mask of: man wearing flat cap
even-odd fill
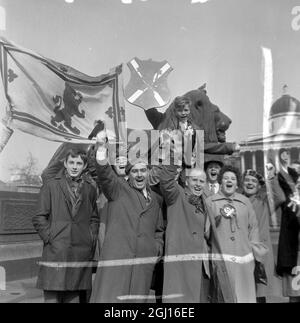
[[[105,142],[105,133],[98,133],[97,142],[98,147],[96,157],[97,162],[96,169],[101,187],[108,201],[107,208],[107,221],[106,234],[100,258],[100,265],[96,273],[91,300],[92,303],[104,303],[147,302],[151,286],[153,272],[155,265],[163,251],[163,241],[164,229],[161,208],[162,199],[150,189],[148,182],[149,171],[147,161],[140,158],[129,160],[125,170],[128,177],[127,181],[117,176],[108,163]]]
[[[211,194],[215,194],[218,193],[220,185],[219,186],[218,180],[218,176],[220,172],[220,171],[224,164],[223,161],[223,156],[217,155],[205,154],[205,158],[204,169],[206,173],[207,179],[207,190],[211,192]]]

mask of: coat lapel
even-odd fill
[[[88,176],[83,175],[83,181],[80,194],[75,207],[74,208],[73,217],[77,216],[78,213],[83,202],[88,199],[89,189],[90,189],[90,185],[92,185],[92,182]]]
[[[65,198],[65,201],[67,205],[70,215],[72,215],[72,205],[69,191],[68,190],[66,180],[64,177],[63,172],[60,172],[56,177],[59,183],[59,186]]]
[[[73,217],[76,217],[80,208],[81,205],[83,201],[83,196],[86,189],[86,183],[84,183],[80,194],[75,206],[74,205],[73,214],[72,212]]]
[[[142,209],[143,212],[145,210],[147,206],[146,204],[146,200],[142,194],[144,193],[138,192],[138,191],[134,189],[136,195],[138,200],[138,202],[140,205]]]
[[[141,207],[141,213],[143,213],[151,208],[152,208],[153,204],[154,197],[153,196],[153,192],[150,192],[151,196],[151,200],[149,204],[147,206],[147,202],[142,192],[137,192],[139,191],[135,190],[138,201]]]

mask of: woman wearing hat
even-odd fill
[[[267,280],[267,285],[262,284],[260,283],[256,285],[257,291],[257,302],[265,303],[268,296],[275,296],[276,292],[275,287],[276,285],[274,273],[275,273],[275,264],[273,251],[270,232],[270,222],[271,214],[269,205],[266,193],[262,191],[265,184],[264,177],[255,171],[255,170],[249,169],[244,172],[243,177],[243,194],[249,198],[251,202],[257,217],[259,232],[260,236],[260,240],[268,247],[269,251],[263,260],[263,264],[266,272]]]
[[[219,175],[220,191],[206,200],[208,211],[212,213],[216,222],[218,237],[222,247],[222,256],[225,262],[231,283],[239,303],[256,303],[256,295],[254,275],[255,259],[261,261],[262,257],[268,252],[267,247],[260,242],[258,226],[256,215],[249,199],[241,194],[237,193],[239,182],[239,173],[237,169],[231,166],[224,166]]]

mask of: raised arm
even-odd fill
[[[248,225],[249,240],[251,244],[253,253],[256,260],[260,262],[262,262],[262,261],[264,257],[269,251],[268,247],[262,242],[260,238],[257,217],[253,208],[250,202],[247,204],[248,208],[248,215],[249,227]]]
[[[101,189],[107,199],[110,201],[116,200],[118,196],[121,189],[122,183],[121,185],[120,180],[109,164],[102,165],[96,164],[96,169],[98,180],[100,184]]]
[[[118,196],[122,186],[122,182],[121,181],[108,163],[108,150],[106,144],[107,140],[107,136],[106,131],[102,131],[97,134],[96,153],[96,162],[95,164],[98,181],[102,191],[107,199],[110,201],[116,200]]]
[[[276,209],[282,205],[286,200],[286,197],[279,183],[277,175],[272,178],[268,179],[267,185],[270,190],[270,195],[272,196],[268,196],[268,198],[272,198],[274,202],[274,205],[275,209]]]
[[[173,165],[169,165],[167,166],[163,166],[161,170],[160,188],[161,188],[162,195],[164,196],[166,203],[168,206],[174,204],[177,198],[180,193],[180,189],[179,185],[176,181],[175,179],[177,170],[177,167]]]
[[[162,210],[160,209],[157,223],[156,227],[155,238],[158,252],[157,256],[159,257],[163,256],[164,246],[164,241],[165,227],[162,214]]]
[[[145,113],[149,122],[150,122],[154,129],[158,129],[158,127],[164,119],[165,114],[160,112],[155,108],[151,108],[147,110],[145,110]]]

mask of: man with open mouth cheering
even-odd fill
[[[96,158],[97,162],[96,169],[100,185],[108,201],[107,214],[106,233],[100,257],[99,267],[96,274],[91,299],[91,303],[147,302],[150,290],[153,272],[156,262],[163,252],[163,240],[164,230],[161,209],[162,199],[150,189],[148,182],[149,171],[147,161],[142,159],[129,160],[125,170],[128,177],[127,181],[117,175],[107,161],[106,136],[105,130],[97,134],[97,153]]]

